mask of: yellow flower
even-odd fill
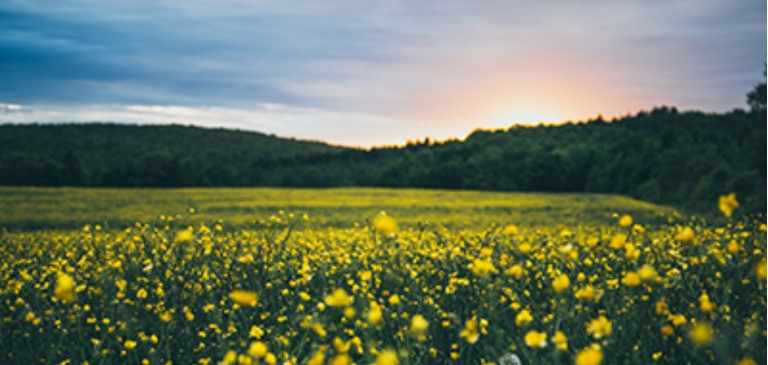
[[[376,302],[371,300],[370,304],[370,308],[368,312],[368,322],[373,325],[376,325],[380,323],[382,319],[383,315],[380,305]]]
[[[555,343],[557,349],[563,351],[567,351],[568,347],[567,338],[565,334],[561,331],[556,331],[556,332],[553,338],[553,342]]]
[[[356,314],[356,310],[352,307],[345,307],[343,311],[344,316],[348,319],[353,319]]]
[[[127,350],[131,350],[133,349],[137,346],[137,342],[132,340],[127,340],[124,342],[124,346]]]
[[[479,259],[475,259],[468,267],[475,275],[480,276],[484,276],[489,273],[497,271],[495,267],[491,261]]]
[[[194,236],[193,232],[191,230],[187,229],[186,230],[178,231],[175,237],[175,242],[180,243],[188,242],[192,240],[193,240]]]
[[[264,358],[266,355],[268,351],[268,346],[264,343],[260,341],[256,341],[256,342],[251,343],[248,350],[248,353],[252,356],[256,358]]]
[[[257,325],[253,325],[250,330],[249,333],[249,337],[259,339],[264,335],[265,331],[258,326]]]
[[[327,334],[327,332],[324,327],[321,323],[314,323],[312,327],[313,331],[320,337],[325,337]]]
[[[476,318],[471,319],[466,321],[465,326],[460,333],[460,337],[466,339],[471,345],[477,342],[481,334],[478,331],[478,324]]]
[[[714,335],[714,330],[709,324],[704,322],[700,322],[693,326],[689,332],[689,337],[692,342],[695,346],[703,346],[707,345],[712,342]]]
[[[521,265],[518,264],[514,265],[505,271],[505,273],[512,276],[516,279],[520,279],[522,277],[523,273],[523,269]]]
[[[626,242],[627,238],[626,234],[620,233],[616,233],[611,239],[609,246],[614,249],[619,249],[623,248]]]
[[[351,364],[351,358],[346,354],[340,354],[338,355],[337,355],[332,359],[330,364],[333,365],[347,365]]]
[[[694,231],[689,227],[684,227],[676,234],[675,239],[683,243],[691,243],[694,241],[695,237]]]
[[[678,314],[676,315],[669,315],[669,319],[675,327],[679,327],[687,323],[687,321],[686,317],[682,314]]]
[[[661,332],[664,337],[668,337],[674,334],[674,328],[670,325],[665,325],[661,327]]]
[[[530,331],[525,334],[524,339],[527,346],[533,348],[544,348],[547,344],[546,340],[547,338],[547,334],[543,332],[540,332],[533,330]]]
[[[248,306],[255,307],[258,301],[258,296],[255,292],[240,290],[234,290],[229,294],[229,298],[234,302],[242,306]]]
[[[237,353],[233,350],[229,350],[222,359],[221,364],[235,364],[237,360]]]
[[[73,278],[69,275],[65,273],[59,273],[57,277],[54,293],[55,296],[65,303],[70,302],[75,300],[75,292],[76,284]]]
[[[612,333],[612,324],[606,317],[601,315],[598,318],[591,321],[590,322],[587,328],[587,333],[591,335],[596,339],[599,339]]]
[[[704,291],[698,299],[700,303],[700,308],[703,312],[707,313],[711,313],[714,309],[716,306],[715,304],[711,302],[709,297],[707,293],[705,292]]]
[[[600,300],[601,292],[597,291],[592,285],[586,285],[586,286],[576,291],[574,295],[578,299],[586,301],[596,301]]]
[[[515,319],[515,324],[520,327],[528,325],[533,319],[532,315],[530,313],[526,308],[518,313]]]
[[[653,267],[653,266],[645,264],[638,271],[638,273],[642,282],[650,282],[655,281],[658,275],[656,271]]]
[[[519,230],[518,229],[515,225],[511,224],[504,228],[503,233],[510,236],[514,236],[518,234]]]
[[[620,227],[624,228],[628,228],[629,227],[633,224],[633,220],[631,216],[629,215],[623,215],[618,222]]]
[[[383,236],[393,236],[397,232],[398,228],[396,221],[385,213],[386,212],[382,212],[374,218],[373,222],[373,226],[376,232]]]
[[[602,363],[603,357],[603,352],[599,345],[594,344],[589,347],[583,349],[578,352],[575,358],[575,365],[598,365]]]
[[[555,279],[552,284],[553,290],[556,292],[561,292],[565,290],[569,287],[570,283],[570,281],[567,275],[563,274],[562,274],[555,278]]]
[[[736,365],[757,365],[757,364],[753,359],[749,358],[743,358],[736,363]]]
[[[739,203],[736,199],[735,193],[730,193],[730,194],[719,197],[719,202],[718,206],[720,211],[727,217],[730,218],[734,210],[739,207]]]
[[[383,351],[378,354],[375,361],[372,365],[398,365],[399,362],[397,354],[394,350],[388,349]]]
[[[428,321],[422,316],[422,315],[418,314],[413,317],[411,323],[410,330],[413,335],[419,337],[425,334],[428,329],[429,325]]]
[[[348,295],[346,291],[341,288],[336,288],[331,294],[326,296],[324,299],[324,303],[332,307],[345,307],[351,305],[354,301],[354,297]]]
[[[625,274],[624,279],[624,284],[629,287],[634,287],[640,285],[641,279],[639,275],[637,273],[633,272],[629,272]]]
[[[393,306],[397,305],[400,303],[400,299],[398,295],[396,294],[392,294],[388,299],[388,303]]]
[[[758,263],[755,267],[754,271],[757,278],[762,281],[765,281],[767,277],[767,273],[766,260],[764,259]]]
[[[309,365],[323,365],[325,361],[325,358],[324,349],[321,349],[316,352],[307,360],[306,364]]]

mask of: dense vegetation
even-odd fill
[[[724,196],[722,221],[715,224],[670,215],[669,223],[649,224],[653,206],[624,198],[596,196],[590,203],[582,193],[568,198],[560,194],[538,197],[583,211],[581,222],[570,224],[559,215],[568,208],[541,215],[524,193],[494,200],[501,208],[514,200],[523,205],[516,214],[494,214],[495,223],[474,223],[473,205],[456,200],[453,211],[428,211],[438,190],[416,195],[398,190],[350,189],[359,200],[339,202],[336,189],[311,191],[311,199],[321,207],[314,215],[288,210],[269,216],[243,215],[256,221],[248,228],[233,228],[229,219],[204,225],[195,219],[196,211],[115,228],[93,224],[71,231],[45,230],[12,232],[0,229],[0,319],[0,364],[109,364],[292,365],[551,364],[598,365],[621,364],[723,364],[750,365],[766,363],[766,226],[763,219],[731,216],[737,201]],[[358,202],[367,197],[372,206],[398,206],[400,214],[355,215]],[[601,208],[617,204],[643,212],[636,216],[619,214],[608,224],[590,219],[614,213]],[[424,214],[447,225],[401,225],[401,219]],[[365,222],[346,229],[312,221],[337,216],[345,222]],[[533,226],[516,220],[528,212],[540,216]],[[184,204],[179,194],[162,205],[165,209]],[[77,190],[83,195],[99,189],[37,189],[42,190]],[[131,209],[123,212],[125,219],[140,213]],[[130,193],[118,188],[103,195]],[[92,200],[80,199],[79,204],[92,205]],[[201,193],[227,189],[199,189]],[[348,209],[334,212],[335,204]],[[34,200],[25,209],[39,207]],[[153,210],[151,200],[141,203]]]
[[[582,123],[568,123],[556,126],[515,126],[505,130],[476,131],[464,140],[436,142],[426,140],[399,147],[387,147],[364,150],[331,146],[320,143],[291,140],[250,132],[178,126],[138,126],[107,124],[65,125],[0,125],[0,185],[160,187],[203,186],[276,186],[299,187],[367,186],[497,190],[502,191],[589,192],[618,193],[698,211],[711,210],[711,197],[728,192],[736,192],[745,211],[766,211],[766,132],[765,89],[763,83],[748,94],[749,112],[738,110],[723,114],[709,114],[695,111],[679,112],[674,108],[663,107],[607,121],[599,117]]]
[[[123,188],[68,188],[0,187],[0,226],[0,230],[22,231],[60,229],[77,229],[89,224],[99,224],[106,229],[127,227],[138,221],[153,222],[161,215],[175,217],[190,225],[209,224],[222,221],[230,228],[244,229],[253,227],[255,217],[262,217],[281,211],[304,212],[314,219],[303,223],[305,227],[316,229],[331,228],[351,228],[383,211],[397,217],[400,227],[413,228],[426,225],[441,226],[457,230],[478,227],[488,227],[508,221],[527,226],[540,226],[551,224],[606,226],[616,222],[612,215],[618,212],[626,213],[647,224],[659,224],[679,215],[673,208],[615,195],[581,193],[577,194],[559,194],[371,188],[192,188],[174,189],[152,188],[131,189]]]

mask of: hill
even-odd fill
[[[722,114],[679,112],[674,108],[664,107],[608,121],[598,118],[589,121],[552,126],[517,126],[504,130],[474,132],[463,141],[432,142],[428,140],[403,146],[363,150],[282,138],[251,132],[179,126],[139,126],[108,124],[33,125],[0,125],[0,185],[139,187],[241,186],[304,187],[361,186],[408,187],[510,191],[617,193],[693,211],[712,211],[718,195],[736,191],[744,212],[766,212],[766,120],[764,107],[747,112],[738,110]]]
[[[175,125],[167,126],[145,126],[96,123],[92,124],[30,125],[0,125],[0,185],[69,186],[151,186],[155,187],[245,185],[257,182],[254,175],[258,170],[278,165],[284,161],[311,155],[331,153],[342,149],[322,143],[281,138],[254,132]]]

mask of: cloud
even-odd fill
[[[676,105],[683,109],[724,110],[743,105],[744,95],[761,76],[766,52],[766,2],[691,1],[561,1],[539,2],[505,1],[470,2],[454,0],[416,2],[392,1],[357,2],[348,0],[281,2],[276,1],[212,0],[169,1],[9,0],[0,3],[0,100],[26,105],[114,106],[112,117],[103,109],[104,119],[121,120],[126,105],[169,105],[251,111],[264,104],[283,105],[294,110],[321,110],[340,119],[317,118],[327,124],[281,119],[282,123],[298,123],[320,136],[330,129],[350,129],[345,123],[376,123],[359,115],[389,121],[395,129],[407,121],[419,121],[416,131],[404,130],[402,140],[441,130],[471,130],[478,126],[511,124],[516,115],[538,115],[544,118],[579,119],[598,114],[622,114],[661,104]]]
[[[135,104],[125,105],[103,104],[75,105],[24,105],[0,103],[0,123],[30,124],[34,123],[107,122],[117,121],[130,124],[170,124],[193,125],[212,128],[221,127],[262,132],[301,139],[320,140],[335,144],[354,146],[392,145],[403,143],[402,131],[419,123],[411,120],[391,119],[374,115],[350,113],[339,113],[320,109],[298,108],[280,104],[261,104],[248,109],[201,106],[175,105],[149,105]],[[344,128],[324,128],[329,124],[343,125]],[[445,138],[454,134],[440,136]],[[417,135],[412,138],[424,137]],[[459,130],[452,133],[463,132]]]

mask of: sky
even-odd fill
[[[685,110],[720,112],[746,107],[745,94],[764,78],[766,55],[766,0],[592,0],[508,1],[300,0],[284,1],[252,0],[3,0],[0,4],[0,123],[107,121],[144,124],[172,123],[251,130],[283,136],[361,147],[398,144],[428,136],[434,139],[463,138],[476,129],[502,128],[521,123],[578,121],[599,115],[610,118],[666,105]]]

